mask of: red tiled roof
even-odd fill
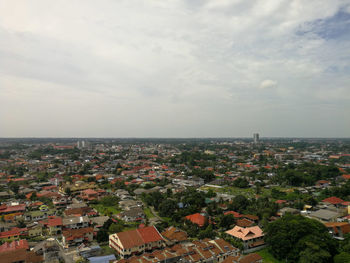
[[[342,177],[346,180],[350,179],[350,174],[343,174]]]
[[[19,228],[15,227],[11,229],[11,230],[3,232],[0,232],[0,238],[12,237],[13,236],[19,235],[24,232],[27,231],[27,228]]]
[[[62,219],[61,217],[57,217],[55,218],[49,218],[48,221],[47,225],[50,227],[57,226],[62,226]]]
[[[148,227],[140,228],[138,229],[121,232],[114,234],[118,237],[124,248],[128,249],[129,248],[140,246],[146,243],[154,242],[163,240],[163,239],[160,235],[157,230],[154,226],[150,226]]]
[[[334,197],[325,198],[327,199],[322,200],[322,202],[328,203],[336,205],[337,204],[339,204],[345,201],[337,197],[332,196]]]
[[[195,214],[189,215],[184,218],[190,221],[195,224],[196,224],[201,227],[205,225],[206,221],[206,217],[200,214],[201,213],[197,213]]]
[[[14,212],[19,211],[25,211],[26,207],[26,205],[24,204],[19,204],[21,205],[9,206],[8,206],[4,209],[0,211],[2,213]]]
[[[98,193],[94,190],[90,189],[87,189],[83,191],[83,193],[89,195],[96,194]]]
[[[155,242],[160,240],[164,240],[162,238],[155,227],[149,226],[151,227],[140,228],[136,230],[140,233],[140,234],[142,238],[145,243]]]
[[[288,201],[284,200],[278,200],[276,201],[275,202],[275,203],[280,204],[286,203]]]
[[[237,218],[241,217],[241,214],[237,213],[239,212],[231,211],[227,211],[229,212],[225,212],[224,215],[232,214],[235,218]]]
[[[0,246],[0,253],[5,251],[9,251],[23,248],[27,250],[29,249],[29,247],[28,243],[26,239],[21,239],[23,240],[15,241],[14,241],[10,243],[6,242]]]
[[[71,229],[63,231],[63,236],[68,240],[72,240],[76,238],[80,238],[85,236],[85,234],[94,232],[93,231],[93,228],[89,227],[84,228],[76,229]]]

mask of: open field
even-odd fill
[[[91,204],[90,206],[97,210],[101,215],[108,215],[109,213],[116,214],[120,213],[122,211],[117,208],[118,207],[112,206],[105,206],[101,204]]]

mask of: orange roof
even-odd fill
[[[231,211],[227,211],[229,212],[225,212],[224,215],[232,214],[233,216],[237,218],[241,217],[241,214],[237,213],[239,212]]]
[[[233,229],[226,231],[226,233],[239,239],[246,240],[250,240],[256,238],[258,238],[264,236],[263,232],[260,228],[259,226],[256,226],[245,228],[237,226],[236,225]]]
[[[275,203],[280,204],[286,203],[288,201],[284,200],[278,200],[276,201],[275,202]]]
[[[343,174],[342,177],[346,180],[350,179],[350,174]]]
[[[201,227],[205,225],[206,221],[206,217],[200,214],[201,213],[197,213],[195,214],[189,215],[184,218],[190,221],[195,224],[196,224]]]
[[[328,203],[336,205],[337,204],[339,204],[345,201],[337,197],[332,196],[334,197],[325,198],[327,199],[322,200],[322,202]]]

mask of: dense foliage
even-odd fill
[[[292,164],[278,170],[277,175],[274,179],[277,183],[281,184],[285,184],[293,186],[306,186],[313,185],[319,180],[328,180],[336,177],[340,175],[339,169],[335,166],[331,165],[329,166],[325,165],[321,165],[310,163],[303,163],[303,164],[296,166]]]
[[[287,214],[287,215],[267,226],[265,240],[270,246],[270,251],[277,259],[292,262],[332,262],[333,257],[337,252],[337,246],[336,241],[332,238],[323,224],[317,221],[300,216],[296,216]]]

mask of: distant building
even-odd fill
[[[81,140],[77,141],[77,148],[80,149],[84,149],[89,147],[89,142],[84,140]]]
[[[259,141],[259,133],[254,133],[253,136],[254,143],[258,143]]]

